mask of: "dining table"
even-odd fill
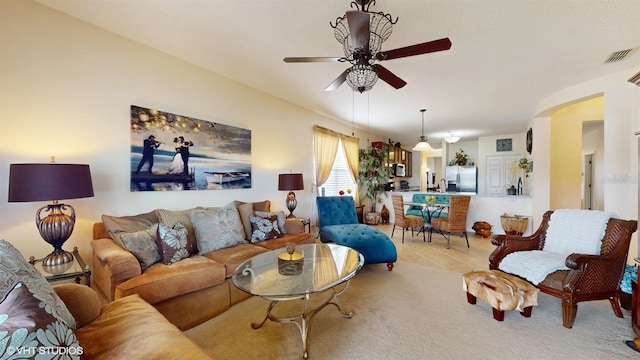
[[[434,203],[420,202],[404,202],[404,206],[412,206],[419,207],[425,219],[425,228],[428,228],[430,226],[432,218],[437,217],[449,206],[449,203],[440,203],[432,202]]]

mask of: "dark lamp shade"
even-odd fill
[[[303,179],[303,175],[300,173],[289,173],[287,174],[279,174],[278,183],[278,190],[284,190],[288,191],[295,190],[304,190]]]
[[[90,197],[94,196],[89,165],[74,164],[42,163],[40,164],[11,164],[10,169],[8,202],[17,202],[48,201]]]

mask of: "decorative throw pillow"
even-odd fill
[[[234,204],[231,203],[220,209],[200,209],[190,211],[189,216],[194,227],[198,246],[198,250],[200,254],[204,254],[216,250],[233,246],[244,243],[244,231],[238,211]]]
[[[159,250],[156,241],[158,229],[158,224],[154,224],[146,229],[134,232],[122,232],[118,235],[127,250],[133,254],[138,260],[143,270],[161,260]]]
[[[56,319],[63,322],[72,330],[76,330],[76,321],[52,287],[42,275],[30,264],[25,259],[19,251],[11,244],[4,240],[0,240],[0,299],[4,299],[9,292],[15,287],[15,284],[19,282],[27,286],[34,295],[35,298],[39,300],[39,306],[44,309]]]
[[[187,210],[179,211],[173,211],[169,210],[161,209],[156,210],[158,217],[160,222],[164,223],[167,227],[173,228],[177,222],[181,222],[184,227],[186,228],[187,232],[188,239],[191,245],[191,254],[197,253],[197,245],[194,227],[190,219],[189,214],[190,210],[195,210],[201,208],[196,208]]]
[[[119,216],[121,217],[106,215],[102,215],[102,221],[114,242],[125,249],[125,247],[118,235],[123,232],[133,232],[143,230],[149,228],[150,226],[159,222],[158,217],[155,211],[129,216]]]
[[[66,351],[69,359],[80,359],[83,352],[72,329],[50,313],[51,309],[46,306],[42,306],[41,300],[24,284],[18,281],[0,302],[0,353],[13,359],[38,358],[40,349],[51,347],[52,351],[62,348]]]
[[[285,216],[283,211],[271,212],[267,212],[255,211],[254,215],[259,216],[265,218],[275,215],[277,216],[277,222],[278,228],[281,234],[286,234],[285,221]]]
[[[249,215],[249,219],[251,224],[252,229],[251,242],[253,243],[260,242],[266,240],[280,237],[281,233],[278,227],[278,219],[277,215],[273,215],[266,217],[262,217],[254,215]]]
[[[236,201],[236,206],[238,210],[240,218],[243,225],[245,236],[245,240],[250,240],[252,232],[251,224],[249,220],[249,215],[253,215],[254,213],[253,205],[249,203],[238,204]]]
[[[254,212],[255,211],[259,211],[268,212],[270,211],[270,200],[264,200],[266,201],[254,202],[252,203]]]
[[[187,233],[188,233],[185,227],[181,222],[177,222],[172,229],[161,222],[158,227],[158,235],[157,239],[163,263],[169,265],[185,258],[187,258],[192,254],[191,244],[188,240]]]

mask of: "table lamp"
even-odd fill
[[[303,177],[301,173],[290,173],[288,174],[279,174],[278,183],[278,190],[288,190],[289,192],[286,199],[286,203],[287,209],[291,212],[286,218],[295,218],[293,212],[297,205],[297,201],[293,190],[304,190],[303,181]]]
[[[71,205],[59,203],[58,200],[81,198],[94,196],[89,165],[73,164],[56,164],[52,156],[52,163],[10,164],[8,202],[17,202],[54,201],[52,203],[42,207],[36,212],[36,224],[42,238],[54,247],[54,251],[43,259],[43,265],[48,266],[60,265],[73,261],[73,255],[61,248],[64,242],[71,236],[75,222],[75,211]],[[50,213],[45,217],[40,217],[43,211]],[[68,210],[70,214],[65,214],[62,210]]]

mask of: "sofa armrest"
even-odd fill
[[[286,219],[285,222],[285,229],[287,234],[299,234],[305,232],[305,225],[298,219]]]
[[[64,284],[56,285],[53,287],[57,294],[65,304],[67,308],[73,316],[77,323],[78,329],[92,322],[99,317],[101,310],[101,305],[97,294],[94,290],[87,286],[73,283],[68,283]]]
[[[109,301],[113,301],[116,286],[123,282],[142,274],[140,264],[133,254],[115,244],[112,239],[108,238],[92,240],[91,245],[93,249],[93,257],[92,282],[98,289]]]

